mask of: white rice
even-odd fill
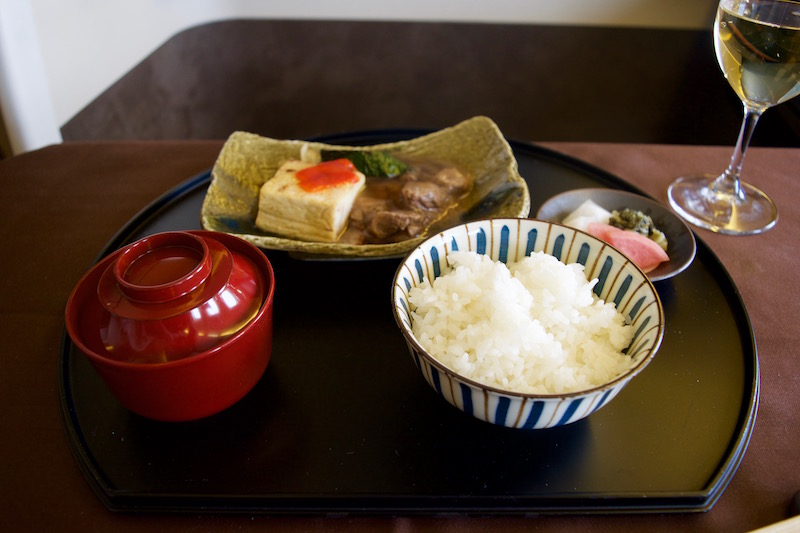
[[[587,281],[581,264],[565,265],[553,256],[540,252],[508,266],[476,252],[456,252],[447,256],[453,269],[431,283],[426,278],[421,285],[410,290],[409,299],[412,309],[412,330],[419,343],[435,358],[464,377],[492,386],[521,393],[554,394],[584,390],[605,383],[623,372],[628,366],[629,358],[621,352],[632,340],[634,328],[628,325],[612,303],[604,303],[591,291],[598,280]]]

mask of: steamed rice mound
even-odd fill
[[[487,385],[520,393],[554,394],[584,390],[607,382],[627,369],[629,358],[621,351],[631,343],[634,332],[612,303],[604,303],[591,291],[598,280],[587,281],[581,264],[566,265],[545,252],[535,252],[519,262],[506,265],[476,252],[455,252],[447,256],[453,268],[432,282],[427,279],[409,292],[413,333],[423,348],[439,361],[461,375]]]

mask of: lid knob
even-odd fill
[[[113,274],[120,291],[129,299],[145,303],[153,303],[164,302],[185,296],[200,287],[211,273],[212,265],[208,247],[204,240],[192,234],[180,232],[166,232],[146,237],[129,246],[120,256],[113,268]]]

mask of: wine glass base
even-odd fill
[[[778,215],[776,206],[764,192],[749,184],[740,181],[740,188],[744,194],[744,201],[733,194],[715,192],[711,187],[718,176],[708,175],[680,177],[668,187],[668,196],[670,204],[681,216],[694,225],[716,232],[733,235],[745,235],[761,233],[770,229],[776,224]]]

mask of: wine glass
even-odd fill
[[[770,229],[777,222],[778,214],[775,204],[763,191],[739,179],[746,150],[759,118],[766,109],[790,99],[800,93],[800,2],[785,0],[720,0],[713,31],[717,61],[729,83],[743,103],[744,117],[736,146],[729,165],[721,175],[681,176],[668,187],[669,202],[679,214],[692,223],[715,232],[736,235],[756,234]]]

